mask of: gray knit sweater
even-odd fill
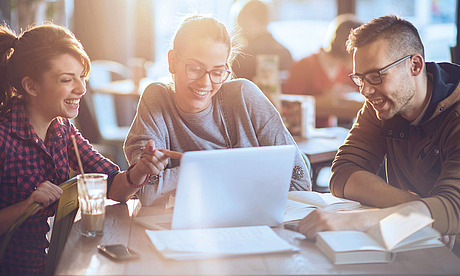
[[[175,151],[182,152],[202,150],[295,144],[294,140],[284,125],[278,112],[256,85],[249,81],[242,79],[236,79],[224,83],[217,94],[213,96],[211,105],[206,109],[198,113],[185,113],[178,108],[175,103],[175,93],[169,86],[161,83],[153,83],[145,90],[140,101],[136,115],[124,144],[125,153],[129,162],[134,163],[139,159],[140,149],[149,139],[153,139],[157,148],[163,148]],[[152,205],[155,199],[176,188],[179,164],[179,160],[170,160],[168,166],[162,173],[159,182],[152,185],[147,185],[140,189],[138,195],[143,205]],[[310,174],[298,149],[295,159],[291,184],[291,190],[311,190]]]

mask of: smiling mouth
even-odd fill
[[[385,102],[385,99],[375,99],[373,100],[369,100],[369,101],[373,106],[377,106]]]
[[[196,90],[192,89],[193,92],[201,97],[206,95],[210,92],[206,90],[207,91],[200,90]]]
[[[64,101],[66,104],[75,105],[79,104],[80,100],[81,99],[74,99],[70,100],[64,100]]]

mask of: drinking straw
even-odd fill
[[[71,138],[73,143],[76,156],[80,170],[81,176],[82,176],[84,185],[80,185],[83,187],[83,193],[86,199],[89,199],[88,191],[87,190],[84,172],[80,156],[78,150],[78,149],[74,135],[71,135]]]

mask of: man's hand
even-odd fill
[[[315,209],[308,215],[299,222],[295,230],[305,235],[309,239],[315,239],[318,232],[327,231],[350,230],[366,231],[370,227],[368,223],[361,221],[360,214],[357,212],[332,212],[319,209]]]
[[[376,224],[385,217],[407,206],[411,207],[416,211],[424,215],[431,217],[429,210],[423,202],[419,201],[413,201],[392,207],[380,209],[380,208],[337,212],[331,212],[320,209],[316,209],[300,221],[295,229],[297,231],[303,234],[310,239],[314,239],[318,232],[325,231],[353,230],[358,231],[366,231]]]

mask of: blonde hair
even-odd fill
[[[185,49],[190,42],[199,38],[209,38],[217,42],[222,42],[228,48],[228,57],[227,62],[230,64],[238,53],[241,48],[241,44],[239,40],[238,34],[230,35],[225,25],[210,15],[189,15],[184,18],[176,31],[172,41],[172,48],[179,53]]]

